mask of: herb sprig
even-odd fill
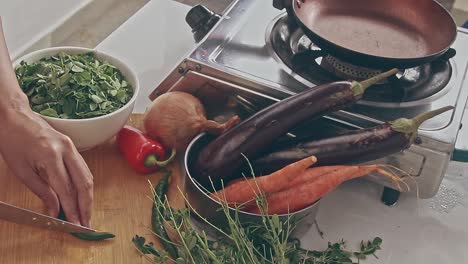
[[[62,52],[57,55],[46,57],[36,62],[29,62],[22,61],[15,71],[16,76],[23,91],[28,96],[31,108],[42,115],[66,119],[79,119],[97,117],[116,111],[127,103],[133,95],[133,89],[116,67],[106,62],[96,58],[94,53],[71,55]]]
[[[302,249],[299,241],[291,236],[294,223],[289,219],[282,223],[277,215],[263,215],[261,224],[242,224],[238,217],[239,208],[236,208],[234,215],[230,214],[229,209],[226,203],[222,204],[222,208],[227,220],[227,226],[221,229],[200,216],[190,207],[190,203],[186,201],[188,208],[173,210],[165,197],[154,196],[154,205],[158,208],[162,208],[161,215],[169,228],[178,237],[177,241],[170,242],[177,248],[178,258],[172,260],[177,264],[188,263],[205,264],[220,263],[244,263],[267,264],[273,263],[284,264],[295,263],[318,264],[357,264],[371,255],[376,257],[375,253],[380,249],[382,239],[378,237],[366,242],[362,241],[359,251],[346,251],[345,242],[329,243],[327,248],[322,251]],[[165,263],[171,259],[169,254],[163,250],[155,249],[153,243],[146,243],[145,238],[137,235],[132,240],[138,250],[147,257],[152,256],[152,261],[159,263]],[[205,231],[198,228],[193,221],[193,212],[204,224],[209,226],[220,235],[215,238],[209,237]],[[266,206],[260,195],[256,200],[260,207]]]

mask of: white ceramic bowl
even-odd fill
[[[127,122],[133,110],[136,99],[139,92],[139,82],[136,73],[120,60],[108,54],[93,49],[74,47],[53,47],[32,52],[16,60],[13,65],[15,69],[19,65],[21,61],[32,62],[37,61],[45,57],[58,54],[60,52],[62,52],[73,55],[91,52],[95,54],[97,58],[106,61],[119,69],[126,80],[131,85],[134,90],[133,96],[128,103],[121,108],[111,113],[97,117],[85,119],[64,119],[49,117],[36,113],[44,119],[55,129],[71,138],[76,147],[80,151],[84,151],[95,147],[105,142],[115,136],[118,132]]]

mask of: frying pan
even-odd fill
[[[438,3],[432,0],[293,0],[292,13],[295,19],[306,35],[318,46],[333,56],[356,65],[380,69],[396,67],[401,69],[413,67],[427,63],[439,58],[446,53],[451,53],[455,50],[448,50],[457,37],[457,27],[451,15]]]

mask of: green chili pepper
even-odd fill
[[[82,240],[95,241],[103,240],[113,238],[115,237],[115,235],[111,233],[105,232],[92,232],[90,233],[70,233],[74,236]]]
[[[72,233],[70,234],[82,240],[95,241],[103,240],[111,238],[114,238],[115,236],[114,234],[106,232],[92,232],[88,233]],[[67,221],[66,217],[62,208],[61,206],[60,209],[58,217],[58,218],[62,220]]]
[[[170,239],[165,229],[164,224],[164,217],[163,219],[164,211],[164,207],[163,205],[165,202],[169,184],[169,177],[171,174],[171,170],[166,170],[166,173],[161,180],[160,180],[153,193],[155,202],[159,197],[161,199],[162,205],[157,205],[154,201],[152,208],[152,230],[159,236],[161,244],[162,244],[166,251],[170,254],[173,259],[178,259],[178,253],[176,247],[170,241]]]

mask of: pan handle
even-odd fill
[[[449,60],[455,56],[456,54],[456,50],[452,48],[449,48],[448,50],[443,53],[440,57],[435,60],[438,61],[442,61],[444,62]]]

